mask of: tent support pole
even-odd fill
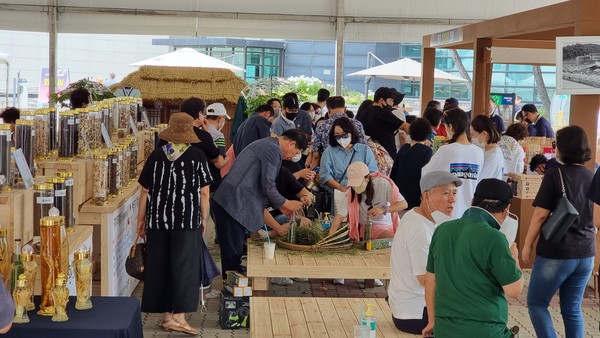
[[[58,11],[57,0],[50,0],[48,8],[49,12],[49,95],[55,94],[56,90],[56,78],[57,68],[56,61],[57,33],[58,35],[57,29]],[[55,105],[53,101],[49,99],[49,106],[54,107]]]
[[[340,96],[342,95],[343,75],[343,66],[344,44],[345,17],[343,17],[344,13],[344,0],[337,0],[337,7],[336,30],[336,39],[335,62],[335,95]]]

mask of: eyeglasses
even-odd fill
[[[346,134],[339,135],[335,135],[334,137],[336,141],[339,141],[341,139],[345,139],[349,137],[351,135],[348,133],[344,133]]]

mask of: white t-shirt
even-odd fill
[[[391,258],[391,279],[388,291],[389,303],[393,316],[398,319],[421,319],[425,305],[424,287],[420,285],[416,276],[426,274],[426,267],[430,243],[436,226],[435,223],[411,209],[403,217],[400,221],[392,243]]]
[[[524,150],[518,142],[512,137],[507,135],[503,135],[500,142],[498,144],[503,154],[504,162],[504,173],[516,173],[521,174],[524,170],[524,160],[526,155]]]
[[[501,148],[497,146],[484,151],[484,162],[479,179],[492,178],[503,180],[504,166],[504,159]]]
[[[387,203],[391,203],[391,198],[392,188],[390,184],[386,179],[379,177],[373,177],[372,181],[374,192],[372,203],[373,206],[382,207]],[[347,200],[345,191],[344,193],[336,189],[334,193],[334,199],[336,214],[346,218],[348,214]],[[389,226],[393,224],[390,212],[385,215],[383,214],[369,218],[374,226],[378,225]],[[362,199],[359,208],[359,224],[366,224],[369,206],[367,206],[365,202],[366,198],[366,194],[363,193]],[[403,200],[403,196],[399,196],[399,200]]]
[[[426,174],[432,171],[448,171],[461,179],[463,183],[457,190],[457,198],[454,209],[453,214],[455,218],[461,217],[465,210],[470,207],[475,190],[480,178],[480,174],[483,166],[484,158],[483,150],[472,144],[464,145],[465,144],[454,143],[444,145],[433,155],[429,163],[422,168],[422,177]]]

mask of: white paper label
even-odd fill
[[[73,186],[74,184],[74,180],[71,178],[67,178],[69,179],[65,179],[65,185],[68,186]]]
[[[130,127],[133,135],[136,135],[138,131],[137,128],[136,123],[133,118],[132,116],[129,116]]]
[[[102,199],[106,198],[106,194],[104,193],[96,192],[94,196],[97,198],[104,198]]]
[[[20,174],[23,180],[26,189],[29,189],[34,183],[33,177],[30,170],[23,153],[22,149],[19,148],[14,151],[12,155],[14,159]]]
[[[67,124],[70,125],[74,125],[75,123],[75,119],[73,118],[68,118],[67,120]]]
[[[55,197],[65,197],[66,195],[66,190],[62,189],[64,190],[55,190],[54,193]]]
[[[54,198],[52,197],[37,197],[36,200],[37,204],[53,204],[54,202]]]
[[[104,142],[108,149],[112,147],[112,143],[109,135],[105,125],[103,122],[101,125],[101,133],[104,140]]]
[[[34,137],[35,135],[35,129],[34,127],[31,131],[31,136]]]

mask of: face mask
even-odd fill
[[[385,106],[382,108],[386,111],[391,112],[394,110],[392,106],[388,105],[386,106]]]
[[[515,215],[509,212],[508,216],[506,218],[502,224],[500,226],[500,232],[501,232],[506,236],[509,246],[515,241],[517,233],[518,227],[518,217]]]
[[[366,189],[368,182],[368,180],[366,179],[358,186],[353,188],[356,193],[358,194],[362,194]]]
[[[315,112],[309,112],[309,114],[311,118],[311,120],[314,120],[315,116]]]
[[[281,109],[277,108],[278,109],[274,109],[274,115],[272,116],[277,117],[280,115],[281,111]]]
[[[346,148],[351,142],[351,137],[346,137],[348,138],[341,138],[338,140],[337,141],[339,145],[343,148]]]
[[[322,117],[320,113],[315,113],[313,119],[315,121],[317,121]]]
[[[477,138],[473,138],[472,141],[473,144],[483,149],[485,148],[485,143],[480,142],[478,136]]]
[[[302,156],[302,153],[298,153],[298,154],[294,156],[291,160],[293,162],[299,162]]]
[[[225,124],[225,121],[222,121],[222,123],[219,123],[219,127],[218,130],[221,131]]]
[[[437,210],[436,209],[432,201],[431,203],[428,199],[426,204],[436,225],[452,220],[453,220],[453,218],[442,212]]]
[[[289,112],[285,114],[287,119],[291,120],[289,121],[294,121],[298,114],[299,113],[289,113]]]

